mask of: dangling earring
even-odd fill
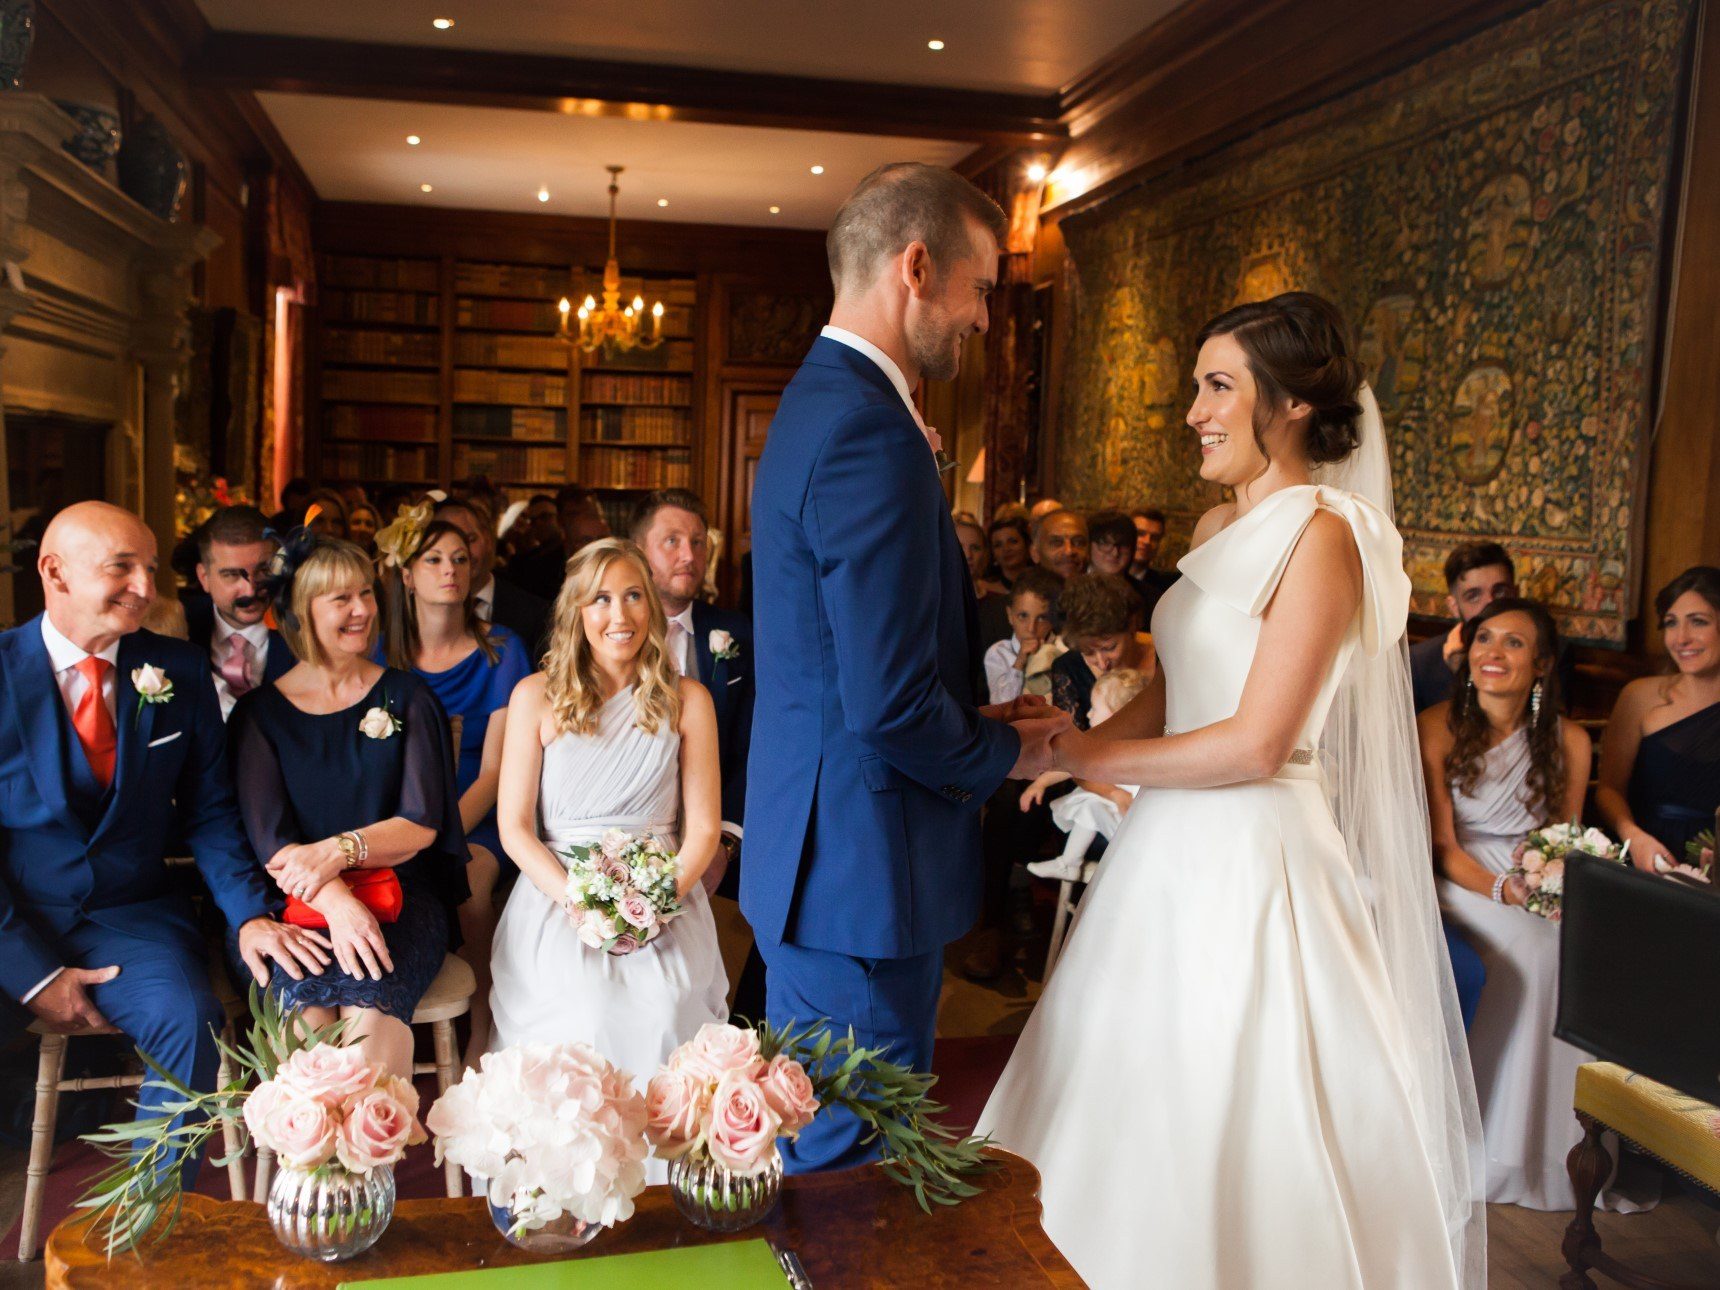
[[[1543,683],[1537,679],[1532,689],[1530,700],[1530,726],[1538,725],[1542,708]]]

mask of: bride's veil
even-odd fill
[[[1485,1164],[1478,1107],[1466,1040],[1435,896],[1428,817],[1415,723],[1406,640],[1369,659],[1358,649],[1331,708],[1321,743],[1334,793],[1334,811],[1362,891],[1368,902],[1408,1042],[1408,1081],[1420,1133],[1434,1167],[1461,1285],[1482,1290],[1486,1285]],[[1372,390],[1362,385],[1359,446],[1346,460],[1316,471],[1316,482],[1360,495],[1395,520],[1391,472],[1382,419]]]

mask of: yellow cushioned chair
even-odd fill
[[[1667,1283],[1632,1272],[1603,1251],[1593,1220],[1593,1205],[1614,1164],[1602,1135],[1611,1130],[1627,1145],[1655,1159],[1714,1194],[1720,1196],[1720,1109],[1609,1062],[1594,1062],[1578,1068],[1573,1108],[1586,1136],[1568,1156],[1568,1169],[1576,1192],[1577,1210],[1564,1238],[1563,1252],[1571,1270],[1560,1281],[1563,1290],[1590,1290],[1597,1285],[1587,1272],[1597,1270],[1628,1286],[1672,1288]]]

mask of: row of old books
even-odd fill
[[[504,370],[459,368],[454,371],[453,397],[456,402],[479,402],[565,407],[568,401],[569,383],[566,376]]]
[[[561,447],[527,447],[512,445],[454,444],[452,473],[456,479],[478,473],[503,481],[553,485],[565,484],[568,479],[567,451]]]
[[[321,292],[322,317],[331,322],[349,322],[407,324],[418,326],[436,326],[440,319],[440,296],[410,292],[371,290],[347,290],[330,288]]]
[[[584,377],[583,401],[604,403],[684,406],[691,402],[691,377],[679,374],[650,375],[587,371]]]
[[[564,442],[566,437],[567,413],[565,408],[542,408],[501,405],[463,404],[453,408],[453,431],[456,436],[480,436],[488,438]]]
[[[433,447],[395,447],[374,443],[333,443],[324,445],[322,457],[325,477],[341,480],[427,482],[437,478],[437,450]]]
[[[394,403],[438,403],[440,399],[440,382],[438,373],[409,370],[327,369],[323,377],[323,396],[326,401],[360,401]]]
[[[692,486],[691,452],[687,450],[653,451],[601,447],[585,449],[582,459],[581,483],[591,487],[617,489],[653,489]]]
[[[580,415],[580,436],[582,440],[626,442],[645,444],[686,444],[690,442],[691,425],[689,409],[669,406],[588,407]]]

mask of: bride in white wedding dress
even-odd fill
[[[1151,625],[1162,665],[1154,687],[1096,731],[1058,736],[1057,765],[1083,778],[1143,786],[1081,904],[1069,943],[977,1127],[1040,1168],[1046,1230],[1091,1286],[1221,1290],[1473,1287],[1486,1283],[1478,1115],[1436,908],[1403,642],[1409,598],[1378,415],[1330,303],[1303,292],[1233,309],[1202,329],[1190,426],[1199,437],[1202,478],[1233,488],[1236,499],[1205,514]]]

